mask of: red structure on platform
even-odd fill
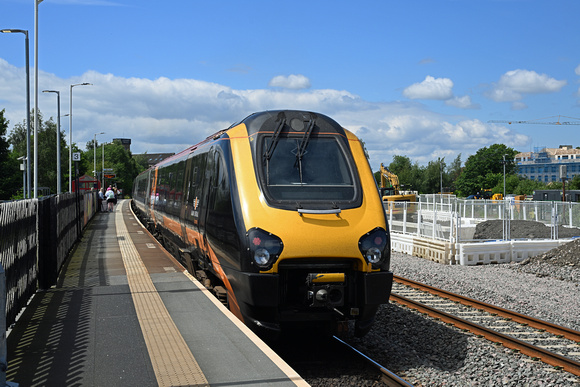
[[[101,182],[94,177],[86,175],[78,177],[79,187],[79,192],[84,192],[93,190],[99,190],[101,187]],[[72,191],[76,193],[76,187],[77,179],[72,180]]]

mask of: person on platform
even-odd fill
[[[116,200],[115,192],[113,190],[111,186],[109,186],[105,194],[105,196],[107,200],[108,211],[111,212],[113,211]]]
[[[104,188],[101,188],[98,193],[100,208],[101,212],[105,212],[107,210],[106,206],[107,202],[106,201]]]

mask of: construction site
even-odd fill
[[[390,227],[392,250],[450,265],[475,265],[520,262],[547,252],[570,242],[575,238],[580,236],[580,203],[562,202],[499,200],[473,200],[459,199],[453,195],[419,195],[416,202],[383,202]]]

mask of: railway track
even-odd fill
[[[333,337],[336,341],[347,347],[352,351],[369,363],[374,367],[382,374],[381,378],[381,382],[387,386],[392,387],[410,387],[414,386],[408,382],[394,373],[384,367],[349,344],[334,335]]]
[[[276,341],[270,343],[271,348],[312,386],[344,385],[361,386],[374,386],[378,384],[393,387],[409,387],[414,386],[381,365],[347,342],[345,338],[322,336],[314,332],[296,331]]]
[[[564,327],[517,313],[512,311],[423,284],[395,276],[391,298],[394,301],[464,330],[468,331],[526,355],[535,360],[540,360],[557,368],[562,369],[580,377],[580,332]]]

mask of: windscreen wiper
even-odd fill
[[[277,145],[279,141],[279,137],[286,122],[286,118],[284,112],[280,112],[278,116],[276,121],[278,124],[275,130],[271,141],[266,152],[264,154],[264,163],[270,160]]]
[[[308,124],[301,141],[299,145],[298,143],[296,154],[296,161],[294,167],[298,164],[300,180],[301,185],[303,183],[302,164],[302,158],[306,152],[306,148],[316,121],[316,116],[312,114],[309,120]]]
[[[308,126],[303,135],[301,142],[298,147],[296,155],[297,159],[297,161],[301,161],[301,160],[304,155],[313,129],[315,125],[316,120],[316,116],[315,115],[311,115],[311,117],[308,122]]]

